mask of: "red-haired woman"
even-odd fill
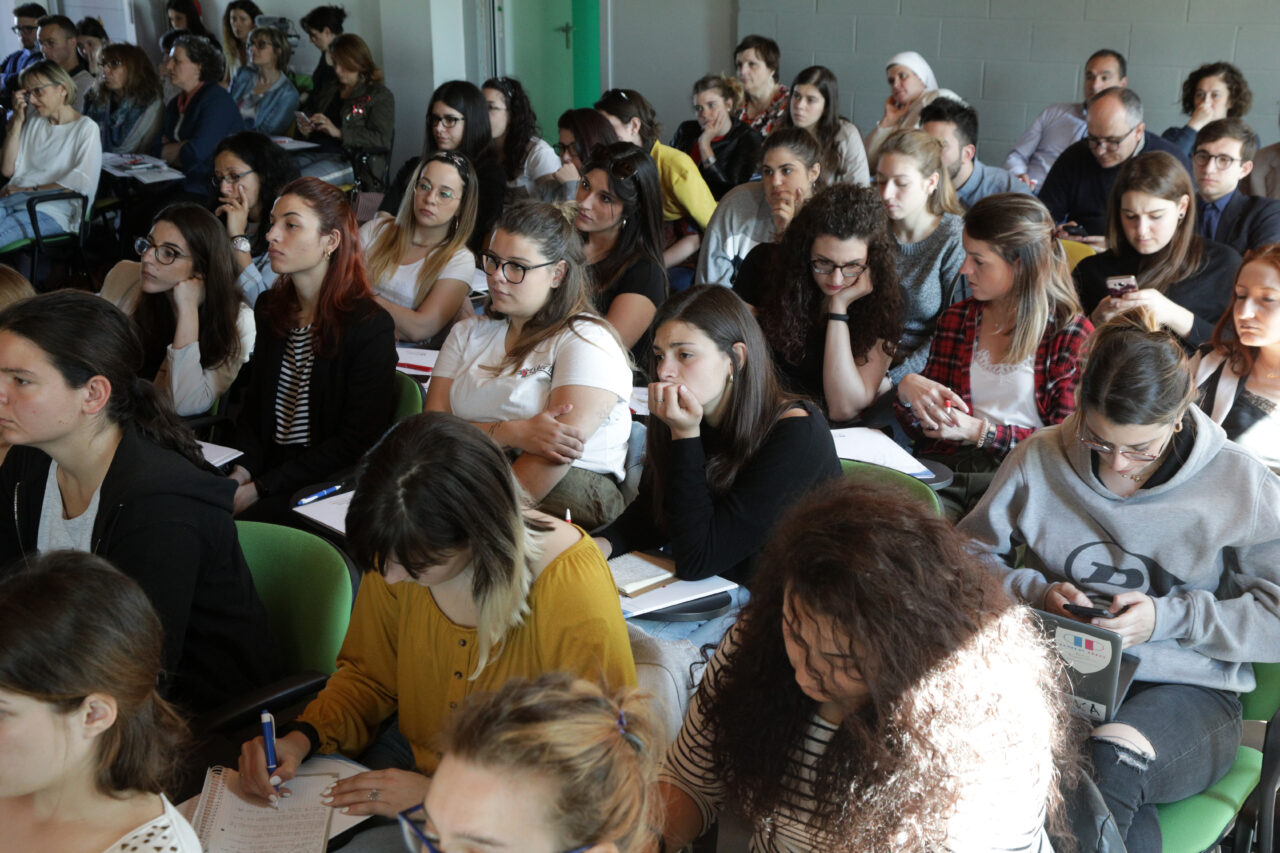
[[[237,514],[256,504],[253,517],[287,521],[289,495],[301,486],[321,481],[356,463],[391,423],[396,355],[393,320],[373,299],[359,245],[355,217],[340,190],[318,179],[307,177],[286,184],[274,206],[267,238],[271,267],[279,278],[255,303],[257,334],[243,410],[238,417],[233,445],[245,453],[231,475],[240,485],[234,500]]]

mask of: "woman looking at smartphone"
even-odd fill
[[[1209,341],[1214,325],[1230,304],[1233,280],[1242,260],[1233,248],[1196,235],[1193,202],[1195,195],[1190,176],[1171,154],[1149,151],[1121,165],[1107,205],[1107,251],[1084,259],[1075,268],[1074,275],[1083,307],[1097,326],[1122,312],[1145,306],[1162,326],[1175,333],[1190,350]],[[1108,278],[1134,276],[1138,288],[1115,282],[1115,291],[1108,290]]]

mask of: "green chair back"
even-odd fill
[[[394,421],[398,422],[403,419],[424,412],[424,397],[422,387],[414,378],[397,370],[395,383],[396,397],[394,416]]]
[[[942,505],[933,489],[915,477],[891,468],[861,461],[842,459],[841,464],[846,477],[883,485],[888,485],[905,491],[907,495],[923,503],[941,518],[943,514]]]
[[[281,664],[291,673],[310,671],[329,674],[336,669],[336,657],[346,633],[353,601],[352,583],[346,558],[335,546],[315,534],[284,526],[242,520],[236,522],[239,541],[254,580],[255,587],[267,611],[274,637],[280,650]]]

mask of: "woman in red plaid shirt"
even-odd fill
[[[953,484],[939,493],[950,517],[959,518],[977,502],[1008,450],[1039,427],[1063,421],[1074,409],[1079,353],[1093,326],[1082,314],[1062,247],[1053,236],[1053,220],[1043,204],[1030,195],[1007,193],[989,196],[973,206],[965,217],[963,240],[966,258],[960,272],[967,277],[973,296],[948,308],[939,318],[924,373],[906,375],[898,386],[896,411],[922,458],[939,458],[956,473]]]

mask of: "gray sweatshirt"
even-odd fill
[[[1223,430],[1193,405],[1190,412],[1197,435],[1190,456],[1170,481],[1123,498],[1107,490],[1092,471],[1091,452],[1075,438],[1080,411],[1059,425],[1040,429],[1010,453],[981,502],[959,526],[998,559],[1008,592],[1039,608],[1050,585],[1067,580],[1082,590],[1112,595],[1135,589],[1154,598],[1156,624],[1150,640],[1129,650],[1141,659],[1136,677],[1145,681],[1192,684],[1240,692],[1253,689],[1255,682],[1250,662],[1280,662],[1280,479],[1249,453],[1226,439]],[[1021,568],[1015,568],[1015,548],[1026,545]]]
[[[761,243],[774,241],[777,236],[771,210],[765,198],[763,184],[757,181],[737,186],[731,190],[719,201],[703,235],[695,280],[695,284],[718,284],[732,288],[739,267],[750,250]]]

